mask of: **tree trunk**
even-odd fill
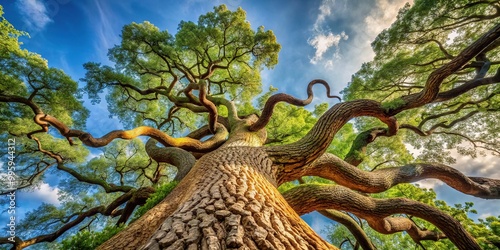
[[[170,195],[161,203],[179,202],[177,208],[166,218],[155,218],[160,222],[148,238],[144,238],[144,234],[140,235],[134,234],[137,230],[128,230],[105,243],[100,249],[109,249],[124,248],[123,241],[131,241],[127,237],[143,237],[141,240],[135,239],[133,244],[127,244],[127,248],[134,249],[287,249],[335,249],[314,232],[297,214],[288,204],[276,189],[275,169],[264,150],[253,147],[224,147],[201,158],[191,171],[182,181],[176,189],[182,189],[184,198]],[[151,220],[149,216],[144,216],[135,223],[144,224],[143,220]]]

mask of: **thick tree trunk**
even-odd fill
[[[139,245],[136,238],[127,248],[134,249],[140,248],[145,249],[335,249],[314,232],[297,214],[288,204],[276,189],[275,171],[264,150],[253,147],[225,147],[209,154],[200,159],[189,174],[183,179],[178,188],[182,188],[184,198],[175,197],[171,195],[162,203],[167,203],[171,200],[179,204],[174,212],[165,219],[157,218],[160,223],[148,239],[139,240],[143,243]],[[123,242],[131,240],[126,238],[139,236],[144,239],[144,235],[132,235],[133,231],[128,230],[127,234],[118,235],[119,239],[110,240],[100,248],[107,249],[124,248]],[[146,225],[140,220],[152,220],[144,215],[137,223]]]
[[[144,249],[291,249],[333,249],[316,234],[310,228],[291,208],[276,189],[275,174],[271,167],[272,163],[268,158],[264,150],[251,147],[228,147],[219,150],[201,159],[189,175],[203,176],[190,194],[190,198],[183,202],[173,214],[167,218],[148,241]]]

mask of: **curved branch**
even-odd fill
[[[308,164],[322,155],[330,144],[334,136],[343,125],[351,119],[360,116],[370,116],[378,118],[383,122],[388,125],[388,135],[392,135],[397,132],[398,126],[395,118],[387,115],[384,108],[377,101],[361,99],[353,101],[340,103],[335,105],[322,115],[318,121],[310,131],[302,138],[298,141],[287,145],[271,146],[265,148],[269,156],[272,160],[274,164],[278,166],[278,174],[277,172],[278,183],[282,183],[283,179],[293,180],[298,179],[287,175]]]
[[[466,250],[477,249],[481,249],[474,239],[463,227],[456,219],[434,207],[415,201],[404,198],[381,199],[377,199],[365,196],[349,189],[338,185],[307,184],[295,187],[282,194],[294,210],[299,214],[305,214],[317,210],[334,209],[351,212],[362,218],[366,218],[369,223],[382,219],[383,227],[389,232],[395,232],[398,228],[390,224],[396,222],[391,218],[385,218],[395,214],[406,214],[418,217],[428,221],[433,224],[438,228],[460,249]]]
[[[441,84],[446,78],[462,68],[471,60],[479,54],[484,51],[484,49],[495,43],[500,36],[500,24],[498,24],[466,48],[458,55],[450,61],[431,73],[427,79],[424,89],[421,92],[401,97],[404,104],[396,108],[390,110],[389,112],[392,116],[404,110],[415,108],[432,102],[436,102],[439,97],[439,92]]]
[[[224,98],[220,98],[209,96],[208,95],[207,99],[214,103],[219,105],[223,105],[227,108],[228,112],[227,123],[230,126],[226,126],[228,129],[236,123],[241,120],[238,116],[238,114],[237,109],[233,101],[230,101]],[[221,118],[220,115],[216,121],[220,122],[219,119]],[[221,123],[225,124],[222,122],[221,122]]]
[[[419,129],[423,129],[422,128],[428,121],[442,117],[449,115],[456,114],[463,110],[464,109],[468,106],[477,105],[481,103],[489,100],[498,94],[500,94],[498,92],[494,92],[492,93],[486,97],[476,101],[470,101],[461,103],[453,104],[455,105],[459,105],[458,107],[453,110],[450,110],[442,113],[430,115],[422,119],[418,126]],[[402,124],[401,127],[403,126]]]
[[[192,151],[203,152],[210,151],[220,146],[225,141],[228,134],[227,130],[223,125],[217,124],[215,135],[209,139],[203,142],[198,140],[186,137],[182,138],[174,138],[159,130],[148,126],[142,126],[129,130],[118,130],[112,131],[105,135],[99,138],[95,138],[89,133],[79,130],[72,130],[56,118],[46,114],[38,114],[36,117],[37,123],[41,125],[51,125],[58,129],[61,134],[67,138],[78,137],[85,145],[93,147],[101,147],[108,144],[115,139],[132,139],[141,136],[148,136],[155,139],[166,146],[183,148],[183,149]]]
[[[327,153],[322,156],[312,163],[294,174],[295,179],[301,176],[317,176],[334,181],[338,184],[355,190],[367,193],[375,193],[382,192],[398,184],[415,182],[422,179],[433,178],[441,180],[451,187],[463,193],[487,199],[500,199],[500,180],[478,177],[467,177],[459,171],[451,167],[442,164],[432,163],[418,163],[410,164],[399,167],[391,167],[367,172],[349,164],[332,154]]]
[[[119,186],[112,184],[107,183],[106,181],[101,179],[89,177],[81,174],[71,168],[65,167],[63,158],[60,155],[47,150],[43,149],[41,143],[39,139],[35,137],[31,137],[37,144],[38,151],[56,160],[57,164],[57,169],[64,171],[71,175],[78,180],[86,183],[98,185],[104,189],[106,193],[119,192],[128,192],[134,189],[130,186]]]
[[[19,239],[13,244],[15,249],[22,249],[31,245],[42,242],[51,242],[55,240],[64,233],[68,230],[82,222],[86,218],[99,214],[114,216],[118,216],[120,212],[114,208],[117,208],[110,205],[115,205],[119,203],[111,203],[108,207],[104,206],[100,206],[92,208],[84,212],[79,214],[75,219],[70,222],[66,223],[53,233],[42,235],[37,236],[26,240]],[[121,197],[117,198],[120,199]]]
[[[251,131],[257,131],[265,127],[270,120],[273,113],[274,106],[280,102],[286,102],[293,105],[300,106],[304,106],[309,104],[313,99],[313,94],[312,87],[316,84],[320,84],[326,87],[327,93],[328,98],[336,98],[342,100],[337,96],[331,95],[329,86],[327,82],[319,79],[315,79],[308,84],[307,91],[308,99],[301,100],[287,94],[281,93],[276,94],[270,97],[266,102],[261,115],[257,122],[256,122],[248,129]]]
[[[399,232],[407,232],[414,242],[419,243],[423,240],[428,240],[437,241],[448,237],[444,233],[427,230],[423,230],[419,228],[413,221],[408,218],[400,217],[388,217],[382,218],[366,216],[365,218],[369,225],[378,232],[384,234],[393,234]]]
[[[475,79],[468,81],[461,85],[455,88],[442,92],[437,95],[436,99],[432,101],[432,103],[443,102],[449,100],[467,92],[468,91],[480,86],[488,85],[500,82],[500,67],[495,74],[494,76],[490,77],[481,78]]]
[[[317,211],[322,215],[343,225],[347,228],[356,239],[358,244],[365,250],[371,250],[371,249],[375,250],[375,247],[368,237],[365,232],[356,221],[348,215],[342,212],[332,209],[328,209],[324,210]]]
[[[209,114],[209,128],[212,133],[215,134],[215,126],[217,122],[218,113],[217,108],[214,103],[207,99],[207,94],[208,90],[207,88],[207,84],[205,80],[200,80],[199,83],[199,99],[202,105],[208,110]]]
[[[121,213],[120,217],[116,223],[117,226],[121,224],[126,223],[132,214],[135,208],[136,207],[145,204],[148,198],[154,193],[155,189],[152,187],[141,187],[133,192],[131,197],[128,201]]]
[[[0,102],[12,102],[21,103],[26,105],[30,107],[35,114],[39,114],[43,113],[42,111],[33,101],[26,98],[20,96],[6,95],[1,95],[0,93]]]
[[[164,162],[175,166],[178,170],[174,180],[180,181],[191,169],[194,165],[196,161],[194,156],[188,152],[180,148],[170,147],[159,147],[156,145],[157,141],[153,139],[149,139],[145,145],[146,153],[154,160],[158,162]]]

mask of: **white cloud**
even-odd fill
[[[377,0],[376,3],[377,8],[374,8],[370,13],[365,19],[364,21],[366,25],[366,31],[370,37],[374,37],[372,39],[377,35],[383,30],[387,28],[396,20],[399,11],[408,1],[411,5],[414,0]]]
[[[316,21],[314,25],[314,30],[316,31],[320,31],[322,28],[322,26],[325,21],[326,17],[327,17],[332,14],[331,13],[334,2],[333,0],[324,0],[320,6],[319,9],[320,12],[317,17]]]
[[[56,187],[51,187],[50,185],[46,183],[42,183],[41,185],[32,191],[27,192],[23,192],[22,197],[23,198],[19,200],[21,204],[23,200],[34,202],[32,201],[37,201],[41,203],[47,203],[52,204],[57,206],[60,205],[59,196],[60,189]]]
[[[450,166],[467,176],[481,177],[485,177],[495,179],[500,179],[500,172],[496,170],[500,167],[500,159],[498,156],[490,155],[478,158],[472,158],[469,156],[464,156],[459,154],[456,150],[451,150],[451,156],[456,159],[456,163]],[[435,189],[443,185],[447,185],[442,181],[434,179],[425,179],[417,182],[421,187],[430,189],[431,188]]]
[[[39,0],[18,0],[17,6],[20,11],[21,15],[24,17],[24,21],[28,28],[38,31],[42,30],[49,23],[53,21],[49,16],[47,9],[43,2]]]
[[[109,17],[111,17],[113,12],[109,12],[106,5],[102,5],[102,2],[96,0],[94,3],[97,10],[97,14],[99,22],[95,27],[99,37],[100,42],[103,48],[107,49],[106,50],[110,48],[113,43],[109,40],[108,36],[114,33],[112,29],[111,28],[112,26]]]
[[[328,34],[318,34],[316,35],[307,42],[316,49],[314,57],[310,59],[311,64],[316,64],[323,59],[323,55],[333,46],[337,48],[339,43],[341,39],[347,40],[348,36],[343,32],[340,34],[334,34],[331,32],[326,33]],[[338,55],[337,50],[335,54],[338,58]],[[330,62],[331,65],[334,62]]]
[[[342,39],[347,41],[348,37],[343,31],[339,34],[335,34],[328,29],[325,25],[326,18],[332,14],[332,9],[334,2],[333,0],[323,0],[323,1],[319,8],[319,13],[313,26],[313,36],[308,39],[308,44],[312,46],[315,50],[315,54],[314,57],[310,59],[310,63],[315,65],[316,64],[323,61],[324,54],[328,51],[333,47],[335,48],[335,52],[333,54],[333,58],[339,58],[338,47],[339,43]],[[324,64],[326,68],[332,68],[334,60],[330,59],[326,60]]]

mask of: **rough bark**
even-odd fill
[[[179,183],[186,197],[178,198],[171,194],[159,205],[164,207],[173,202],[180,206],[172,205],[157,219],[151,214],[162,211],[156,207],[135,223],[131,225],[132,229],[117,235],[98,249],[254,249],[335,249],[319,237],[297,214],[288,204],[276,189],[275,172],[265,150],[253,147],[231,147],[222,148],[202,157],[187,176]],[[141,234],[134,237],[132,232]],[[155,224],[146,226],[145,220],[149,224]],[[140,232],[136,231],[141,228]]]
[[[143,249],[290,249],[327,249],[332,248],[317,236],[298,216],[289,206],[277,191],[271,162],[264,151],[249,147],[227,147],[200,159],[200,164],[196,166],[196,172],[204,172],[205,177],[202,181],[196,184],[197,191],[172,214],[153,235]]]

